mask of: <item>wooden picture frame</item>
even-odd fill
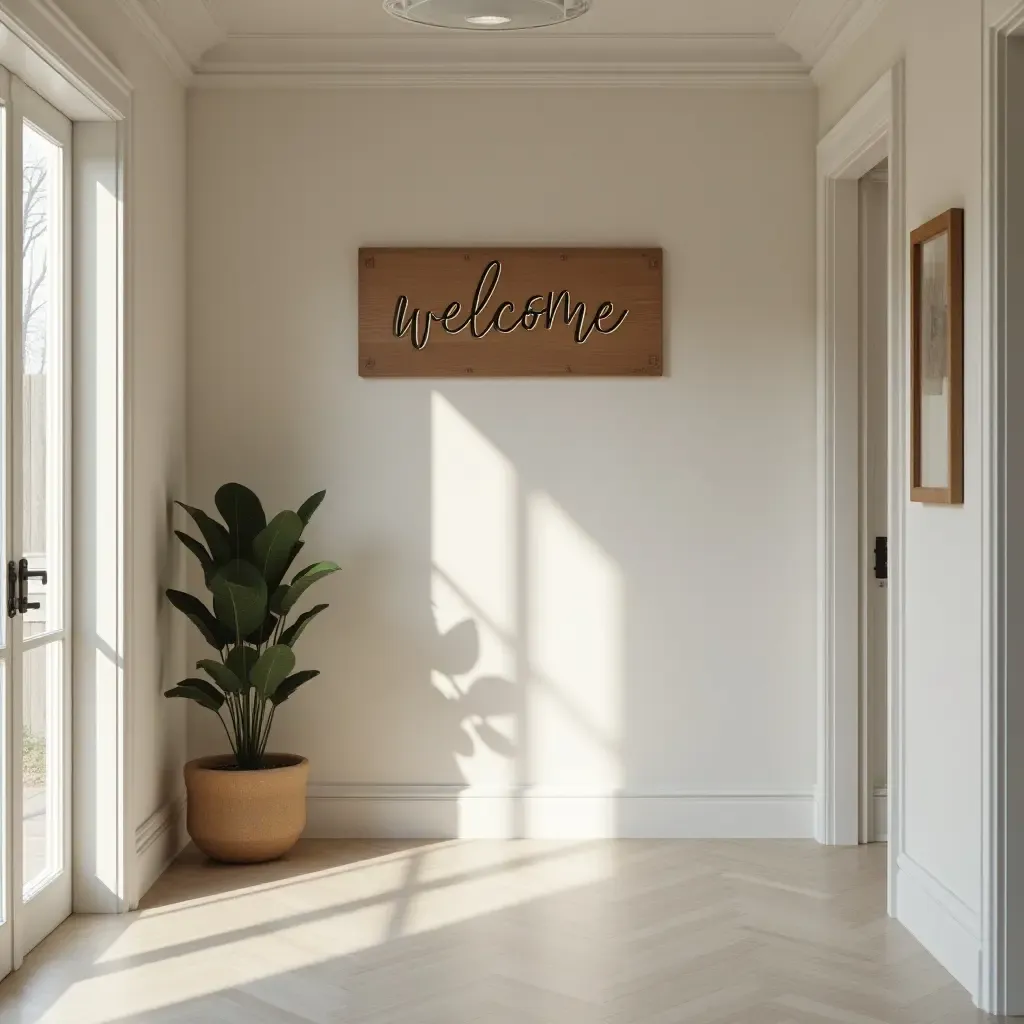
[[[963,503],[963,430],[964,408],[963,365],[964,210],[951,209],[911,232],[911,502],[956,506]]]

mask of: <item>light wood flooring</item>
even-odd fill
[[[885,847],[835,849],[808,842],[368,843],[309,841],[280,863],[247,868],[216,866],[187,851],[154,887],[138,913],[118,918],[72,918],[30,956],[21,970],[0,985],[0,1019],[6,1024],[112,1024],[126,1021],[168,1024],[678,1024],[964,1024],[993,1019],[974,1012],[965,993],[885,911]]]

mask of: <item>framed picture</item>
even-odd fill
[[[911,501],[950,505],[963,503],[963,235],[964,210],[953,208],[911,232],[911,464]]]

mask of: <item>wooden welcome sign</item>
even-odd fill
[[[662,253],[660,249],[533,248],[465,249],[409,248],[368,248],[360,250],[359,303],[359,373],[364,377],[662,376]]]

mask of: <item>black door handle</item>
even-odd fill
[[[33,571],[28,568],[28,561],[25,557],[17,562],[9,561],[7,574],[8,590],[7,615],[11,618],[28,611],[40,608],[40,602],[29,602],[28,597],[28,581],[32,578],[39,578],[43,585],[48,585],[48,573],[44,570]]]

